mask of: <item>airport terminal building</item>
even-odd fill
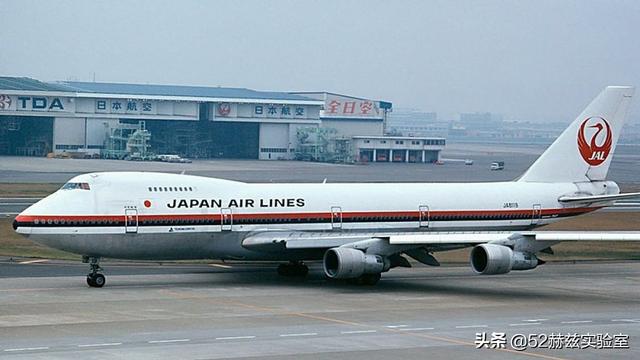
[[[124,154],[142,156],[148,153],[161,154],[177,154],[191,158],[223,158],[275,160],[280,159],[295,159],[302,140],[310,132],[326,132],[345,143],[347,148],[358,156],[360,150],[353,147],[359,142],[353,136],[383,136],[387,114],[391,109],[392,103],[324,92],[300,93],[258,91],[238,88],[84,82],[71,81],[45,82],[23,77],[0,77],[0,155],[45,156],[50,153],[79,153],[83,156],[114,158],[124,158]]]

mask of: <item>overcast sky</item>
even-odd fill
[[[42,80],[67,80],[95,81],[225,86],[284,91],[309,91],[322,90],[391,101],[395,107],[411,107],[438,112],[443,119],[460,112],[486,111],[503,113],[506,119],[571,121],[606,84],[640,86],[640,1],[260,1],[0,1],[0,75],[33,77]],[[635,122],[640,119],[637,96],[631,112]]]

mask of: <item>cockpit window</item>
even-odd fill
[[[86,190],[90,190],[90,187],[88,183],[78,183],[68,182],[60,189],[63,190],[70,190],[77,189]]]

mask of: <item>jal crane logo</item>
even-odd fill
[[[612,132],[609,124],[603,117],[589,117],[582,122],[578,134],[578,148],[581,155],[585,162],[592,166],[597,166],[603,163],[607,158],[611,150],[612,144]],[[588,143],[586,139],[587,135],[586,136],[587,129],[596,129],[589,132],[591,137]]]

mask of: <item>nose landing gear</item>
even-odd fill
[[[86,280],[88,285],[91,287],[95,287],[100,288],[104,286],[106,282],[106,279],[104,275],[100,273],[102,269],[99,265],[99,257],[88,257],[83,257],[83,262],[90,264],[90,272],[87,276]]]

